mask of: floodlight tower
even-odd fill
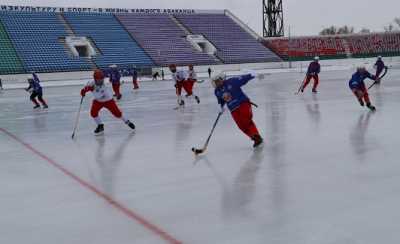
[[[282,0],[263,0],[263,37],[279,37],[284,36],[284,28],[283,13]]]

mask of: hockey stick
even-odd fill
[[[295,92],[295,95],[298,95],[303,88],[307,75],[303,80],[297,92]]]
[[[84,98],[84,96],[82,96],[81,99],[78,111],[75,122],[72,135],[71,138],[74,139],[78,125],[79,121],[80,114]]]
[[[204,153],[207,148],[208,145],[212,135],[213,135],[213,133],[220,118],[223,113],[224,112],[219,112],[217,117],[216,121],[215,121],[209,136],[208,137],[203,147],[204,148],[198,149],[197,149],[193,147],[192,150],[196,156],[199,154]]]
[[[385,66],[385,70],[382,76],[378,78],[379,81],[387,74],[388,68],[389,67]],[[379,83],[377,82],[376,80],[373,84],[368,87],[368,90],[374,86],[375,85]]]
[[[258,105],[252,102],[249,103],[256,108],[258,108]]]

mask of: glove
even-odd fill
[[[80,92],[81,96],[84,97],[85,97],[86,92],[85,89],[82,89]]]

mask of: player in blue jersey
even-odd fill
[[[359,66],[361,67],[358,67],[356,72],[352,75],[352,77],[349,82],[349,86],[353,93],[357,98],[361,106],[362,106],[366,105],[370,110],[375,111],[376,109],[371,103],[369,96],[368,91],[365,85],[364,81],[367,77],[368,78],[375,81],[379,81],[379,78],[369,73],[364,66]]]
[[[212,78],[212,83],[215,89],[215,95],[221,107],[221,112],[225,111],[224,110],[224,106],[226,105],[230,111],[233,118],[240,130],[247,135],[250,139],[254,141],[253,147],[257,147],[262,144],[263,140],[253,120],[252,108],[252,104],[250,100],[242,90],[241,87],[246,84],[251,80],[255,78],[255,74],[248,74],[230,78],[226,79],[224,75],[221,73]]]
[[[382,56],[378,56],[377,59],[376,64],[375,62],[374,66],[376,70],[376,72],[375,76],[378,77],[380,76],[383,71],[386,67],[382,59]],[[380,82],[381,81],[377,82],[379,84]]]
[[[34,104],[34,109],[40,108],[40,104],[38,103],[40,102],[42,104],[43,108],[47,109],[49,107],[43,98],[43,89],[40,84],[40,81],[38,77],[35,73],[32,73],[32,75],[29,75],[27,81],[28,79],[29,87],[25,90],[31,93],[30,98],[30,99]],[[37,97],[39,101],[39,102],[36,99]]]
[[[319,83],[319,76],[320,70],[319,57],[314,57],[314,61],[312,61],[309,65],[306,76],[306,79],[301,89],[301,92],[304,92],[304,90],[310,82],[312,78],[314,80],[313,89],[312,87],[312,92],[315,93],[317,92],[317,87]]]

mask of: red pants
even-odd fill
[[[252,116],[252,111],[251,104],[248,102],[244,102],[246,103],[242,103],[238,108],[231,112],[232,116],[235,121],[237,125],[245,134],[251,138],[252,138],[256,135],[259,135],[258,129],[252,119],[253,115]]]
[[[133,89],[139,89],[138,80],[137,79],[133,79],[133,87],[134,85]]]
[[[120,91],[120,83],[112,83],[112,86],[115,96],[119,97],[121,96]]]
[[[314,78],[313,90],[317,90],[316,89],[319,83],[319,79],[318,75],[307,75],[305,82],[302,89],[305,89],[310,82],[312,78],[313,80]]]
[[[196,80],[184,80],[186,81],[178,82],[177,82],[175,86],[176,88],[176,92],[178,96],[180,96],[183,88],[187,94],[187,96],[191,96],[193,93],[193,88],[195,81]]]
[[[361,101],[362,101],[363,98],[366,104],[370,104],[370,101],[368,91],[365,86],[366,85],[362,85],[359,89],[352,89],[352,90],[354,94],[360,102]]]
[[[104,107],[108,109],[115,117],[120,118],[122,117],[122,113],[118,107],[115,101],[113,99],[105,102],[100,102],[96,100],[93,100],[93,101],[90,113],[93,118],[94,118],[98,117],[99,111]]]

